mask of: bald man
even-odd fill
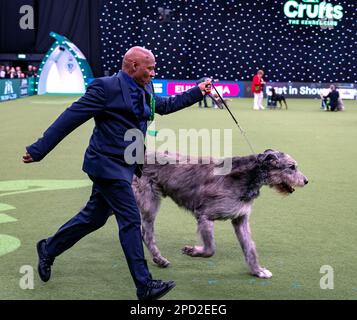
[[[90,199],[80,212],[67,222],[52,236],[37,243],[37,250],[39,258],[38,271],[42,281],[47,282],[51,276],[51,267],[56,257],[71,247],[83,237],[103,226],[110,215],[114,214],[119,227],[119,238],[133,279],[137,290],[136,292],[138,300],[150,300],[159,299],[175,286],[174,281],[153,280],[150,273],[145,259],[141,234],[141,218],[131,186],[133,175],[141,176],[142,164],[126,162],[125,150],[133,142],[123,139],[128,129],[136,129],[145,136],[147,129],[147,122],[153,119],[154,112],[162,115],[171,113],[189,106],[201,100],[210,89],[210,79],[176,97],[164,98],[155,95],[151,81],[155,74],[155,58],[151,51],[141,47],[132,47],[124,56],[121,70],[115,76],[96,79],[88,88],[84,96],[67,108],[44,133],[42,138],[26,148],[26,152],[22,159],[25,164],[40,161],[64,138],[75,129],[93,117],[96,124],[84,157],[83,171],[87,173],[93,184]]]

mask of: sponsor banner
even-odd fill
[[[167,94],[170,95],[176,95],[184,92],[196,86],[197,85],[195,82],[173,81],[169,81],[167,84]]]
[[[34,77],[30,77],[32,78],[27,78],[27,94],[25,95],[32,96],[36,94],[36,91],[35,93],[36,85],[36,78]]]
[[[264,95],[271,95],[270,89],[274,87],[277,94],[282,94],[288,98],[315,98],[320,99],[320,92],[329,92],[330,83],[313,83],[291,82],[268,82],[264,87]],[[196,85],[196,80],[177,80],[153,79],[154,92],[159,96],[167,96],[176,95],[188,90]],[[229,97],[233,98],[242,97],[250,98],[254,96],[251,90],[252,81],[241,81],[237,82],[227,81],[219,81],[214,83],[219,93],[225,97]],[[357,84],[335,83],[342,99],[357,99]]]
[[[277,94],[282,94],[286,97],[293,98],[320,98],[320,93],[325,94],[328,90],[331,84],[329,83],[309,83],[287,82],[270,82],[266,84],[264,89],[266,96],[271,94],[270,88],[274,88]],[[340,94],[342,99],[357,99],[357,85],[351,84],[341,84],[335,83],[336,86]]]
[[[196,86],[196,81],[192,80],[193,81],[177,80],[178,81],[170,80],[155,80],[153,81],[155,93],[162,96],[167,96],[176,95],[186,91]],[[226,97],[243,97],[243,82],[236,82],[220,81],[214,83],[219,93]]]
[[[4,79],[0,80],[0,102],[3,101],[11,100],[34,94],[33,93],[33,88],[34,84],[33,81],[35,80],[25,79]]]
[[[159,96],[167,96],[167,80],[153,80],[154,92]]]
[[[21,89],[20,89],[22,80],[16,79],[3,79],[5,80],[0,80],[0,101],[4,101],[16,99],[20,97],[21,95]]]
[[[338,89],[340,96],[343,99],[350,100],[357,99],[357,88],[352,89],[350,88],[346,88],[340,87],[340,89]]]
[[[20,94],[19,86],[21,81],[17,80],[6,79],[4,80],[0,80],[0,101],[5,101],[19,98]]]
[[[273,86],[278,94],[282,94],[289,98],[320,98],[320,92],[324,89],[329,89],[330,83],[313,83],[291,82],[268,82],[264,87],[264,92],[266,96],[271,94],[270,90]],[[155,93],[161,96],[167,96],[176,95],[188,90],[196,85],[195,80],[188,81],[184,80],[155,80],[153,81]],[[243,81],[237,82],[222,81],[214,83],[220,94],[223,94],[224,97],[253,97],[253,94],[251,90],[252,81]],[[357,99],[357,84],[335,83],[338,89],[343,100],[344,99]]]

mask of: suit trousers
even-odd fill
[[[74,245],[75,243],[88,234],[98,229],[104,225],[111,214],[114,214],[119,227],[119,239],[127,261],[130,272],[137,288],[143,288],[151,278],[145,258],[141,233],[141,219],[140,214],[132,188],[129,182],[122,180],[113,180],[90,177],[93,182],[92,193],[88,202],[84,208],[75,216],[66,223],[51,237],[47,239],[47,252],[50,257],[56,257]]]

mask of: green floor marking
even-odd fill
[[[17,219],[10,216],[6,214],[0,214],[0,225],[1,223],[16,222],[17,220]]]
[[[0,212],[5,211],[7,211],[16,209],[15,207],[4,203],[0,203]]]
[[[1,223],[14,222],[18,220],[6,214],[0,214],[0,225]],[[15,207],[4,203],[0,203],[0,212],[5,211],[13,210],[16,209]]]
[[[91,186],[92,182],[89,180],[14,180],[10,181],[0,181],[0,197],[19,194],[34,192],[58,190],[73,189]],[[19,248],[22,242],[18,238],[0,233],[0,257],[12,252]],[[15,218],[1,212],[0,217],[0,224],[19,221]],[[16,207],[3,203],[0,203],[0,212],[12,210],[16,210]]]
[[[19,239],[12,236],[1,234],[0,235],[0,257],[16,250],[16,249],[20,247],[21,243],[21,242]]]
[[[12,181],[0,181],[0,197],[11,195],[33,192],[46,191],[57,190],[72,189],[85,187],[93,185],[90,180],[14,180]]]

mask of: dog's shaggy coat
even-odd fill
[[[134,178],[133,187],[142,218],[142,231],[143,239],[152,256],[155,263],[161,267],[167,267],[170,262],[162,256],[155,242],[154,227],[155,218],[159,208],[161,197],[169,197],[179,206],[192,212],[197,221],[199,234],[202,240],[202,246],[186,246],[182,249],[183,253],[193,257],[211,257],[215,251],[215,246],[213,232],[213,224],[215,220],[222,220],[231,219],[236,235],[244,253],[246,261],[250,269],[251,274],[263,278],[270,278],[273,274],[268,270],[260,266],[254,242],[251,237],[249,218],[253,201],[259,196],[260,188],[264,185],[272,187],[282,194],[289,194],[293,192],[295,186],[303,187],[308,182],[307,178],[298,170],[296,161],[287,154],[269,149],[262,154],[232,158],[232,169],[230,173],[225,175],[214,175],[214,169],[218,166],[212,158],[209,164],[202,164],[202,158],[198,159],[200,164],[188,164],[170,163],[163,165],[158,163],[152,164],[145,164],[142,179]]]

